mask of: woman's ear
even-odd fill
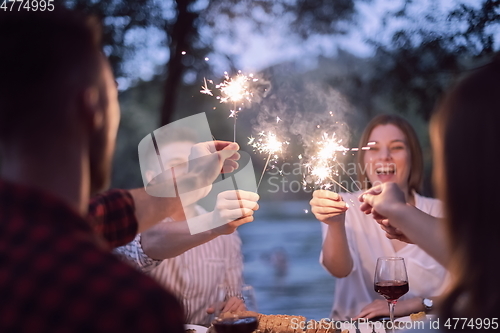
[[[102,127],[104,119],[103,111],[100,105],[99,91],[97,87],[87,87],[82,91],[80,101],[81,109],[81,115],[86,125],[91,129],[96,129]]]

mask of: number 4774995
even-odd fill
[[[474,329],[482,330],[487,329],[497,330],[499,328],[498,319],[499,318],[448,318],[445,323],[444,326],[450,329],[456,330],[460,328],[462,330],[467,329],[475,330]]]
[[[0,0],[1,4],[0,7],[0,11],[42,11],[52,11],[55,9],[54,4],[54,0]]]

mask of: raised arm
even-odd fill
[[[237,160],[241,157],[237,151],[239,147],[237,143],[221,141],[204,142],[193,145],[188,163],[189,171],[179,176],[167,169],[162,176],[157,178],[157,182],[149,183],[147,189],[141,188],[130,190],[135,203],[135,212],[139,225],[138,232],[142,232],[150,228],[167,217],[172,217],[179,221],[185,220],[183,212],[183,205],[188,205],[196,202],[208,194],[212,183],[220,173],[231,172],[238,168]],[[177,192],[184,194],[182,201],[176,196]]]
[[[447,266],[449,255],[446,245],[445,231],[443,229],[443,223],[438,219],[406,203],[403,193],[395,183],[385,183],[369,190],[360,196],[360,201],[364,203],[359,208],[367,214],[372,213],[375,219],[386,232],[389,238],[395,238],[416,244],[445,267]]]
[[[334,276],[339,278],[347,276],[351,272],[353,265],[353,261],[350,252],[345,227],[345,212],[348,208],[340,195],[334,192],[323,190],[318,190],[313,192],[313,198],[310,202],[311,206],[311,210],[318,220],[328,225],[326,236],[323,243],[322,254],[322,263],[327,270]]]
[[[134,246],[140,246],[145,255],[150,258],[156,260],[161,260],[174,257],[194,247],[207,242],[223,234],[231,234],[241,225],[253,221],[253,214],[259,207],[257,203],[259,197],[256,193],[241,190],[237,191],[226,191],[219,194],[215,210],[212,212],[200,215],[190,219],[190,223],[203,223],[208,219],[214,224],[220,225],[219,227],[203,232],[191,236],[187,221],[177,221],[169,220],[165,223],[161,223],[142,233],[140,243],[136,243]]]

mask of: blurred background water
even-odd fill
[[[268,201],[260,203],[261,207],[256,213],[254,222],[242,226],[238,229],[243,242],[242,249],[244,257],[244,275],[246,283],[254,286],[259,312],[265,314],[277,314],[302,315],[310,319],[321,319],[329,316],[331,310],[335,280],[319,263],[319,256],[321,249],[321,229],[320,222],[315,219],[313,214],[304,211],[311,209],[307,201],[299,201],[277,202]]]

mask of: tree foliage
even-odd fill
[[[123,75],[122,63],[133,55],[134,46],[126,43],[125,38],[127,31],[139,27],[155,27],[167,33],[166,46],[169,50],[169,59],[162,74],[164,78],[164,99],[161,109],[161,124],[169,123],[176,106],[176,100],[183,76],[189,70],[195,73],[202,73],[208,69],[204,58],[211,50],[213,39],[219,34],[230,34],[235,28],[236,21],[243,19],[251,22],[258,31],[264,32],[273,27],[275,17],[288,17],[289,31],[304,39],[313,34],[339,34],[346,33],[345,22],[351,21],[355,13],[354,0],[339,0],[335,1],[325,0],[209,0],[205,1],[193,0],[171,0],[167,1],[151,0],[105,0],[101,1],[91,0],[67,0],[62,2],[68,7],[97,15],[104,21],[104,45],[117,76]],[[214,34],[211,38],[201,34],[202,29],[211,29]]]
[[[72,9],[97,16],[103,23],[103,43],[104,47],[116,76],[123,76],[122,64],[124,60],[131,57],[135,50],[134,44],[127,44],[125,40],[126,33],[135,28],[144,28],[152,26],[158,26],[163,22],[162,9],[157,1],[146,0],[59,0],[60,4]]]
[[[500,24],[500,0],[485,0],[478,6],[459,4],[448,13],[441,29],[433,30],[436,26],[435,21],[442,21],[436,14],[428,13],[417,28],[399,29],[392,36],[391,42],[387,44],[373,42],[376,48],[376,53],[374,60],[376,73],[373,78],[368,82],[374,95],[387,94],[392,101],[395,109],[405,112],[411,111],[421,114],[425,119],[429,118],[436,103],[444,91],[464,72],[482,64],[493,56],[497,50],[494,44],[498,42],[497,31],[492,26]],[[409,21],[413,19],[405,6],[412,1],[407,0],[402,9],[388,15],[393,17],[404,18]]]

